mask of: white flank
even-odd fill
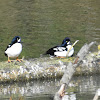
[[[54,55],[58,57],[61,56],[62,57],[66,57],[67,56],[67,52],[68,53],[68,57],[72,56],[74,52],[74,48],[73,47],[71,48],[71,46],[72,45],[68,45],[67,48],[68,50],[66,51],[65,49],[63,52],[63,50],[55,52]],[[71,50],[68,52],[68,51],[70,48],[72,49]],[[60,47],[60,49],[61,49],[61,48]]]

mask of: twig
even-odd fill
[[[68,56],[68,54],[72,48],[79,40],[76,40],[73,44],[68,51],[66,56]]]
[[[98,98],[100,95],[100,90],[99,88],[96,92],[95,96],[94,96],[93,100],[98,100]]]

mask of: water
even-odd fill
[[[45,81],[39,80],[41,81],[37,80],[33,81],[27,83],[23,82],[12,84],[6,84],[0,85],[0,100],[9,100],[10,97],[12,97],[12,100],[18,100],[20,97],[20,100],[53,100],[53,95],[54,97],[55,92],[57,92],[59,88],[59,79],[54,79],[56,80],[43,80]],[[96,75],[92,76],[81,76],[75,77],[77,76],[73,77],[73,78],[70,84],[69,83],[69,88],[71,89],[72,87],[72,91],[68,89],[66,97],[69,98],[66,100],[92,100],[94,96],[97,89],[100,88],[100,77],[99,75]]]
[[[100,17],[99,19],[100,13],[99,11],[100,7],[100,1],[98,0],[73,0],[59,0],[61,1],[55,0],[13,0],[7,1],[9,0],[7,0],[0,1],[0,42],[2,46],[0,46],[0,51],[1,57],[0,55],[0,60],[7,60],[7,59],[4,55],[4,51],[6,47],[11,40],[15,35],[20,35],[22,39],[23,43],[23,50],[21,56],[25,56],[26,60],[28,58],[35,58],[40,56],[40,54],[43,54],[50,48],[57,45],[60,45],[65,37],[70,37],[73,44],[76,40],[80,40],[75,46],[75,53],[77,53],[83,44],[87,42],[96,41],[100,44]]]

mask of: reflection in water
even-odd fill
[[[77,89],[78,89],[78,92],[83,93],[89,93],[90,91],[91,94],[95,94],[95,92],[100,86],[100,79],[99,81],[100,76],[98,75],[99,76],[94,75],[96,76],[90,76],[82,77],[78,77],[75,79],[79,81],[80,79],[79,85]]]
[[[76,94],[73,93],[69,95],[65,95],[62,100],[76,100]]]
[[[7,85],[2,85],[0,88],[1,88],[0,95],[16,94],[21,94],[22,96],[24,95],[31,96],[29,95],[40,94],[54,94],[52,93],[56,92],[56,88],[55,85],[59,82],[55,80],[51,81],[53,80],[49,81],[34,81],[26,83],[11,84]]]
[[[44,99],[42,100],[52,100],[55,93],[59,88],[58,83],[59,85],[59,80],[57,79],[53,80],[49,80],[41,81],[43,80],[37,81],[32,81],[27,83],[23,83],[9,84],[10,85],[5,84],[0,86],[0,100],[6,100],[6,98],[10,98],[10,96],[14,96],[11,98],[17,98],[22,97],[28,100],[28,98],[35,98],[35,100],[38,100],[38,98],[43,98],[40,100]],[[77,89],[73,92],[68,92],[65,96],[63,100],[74,100],[78,99],[77,100],[82,98],[87,98],[86,100],[92,99],[94,95],[96,90],[100,87],[100,82],[99,78],[100,78],[99,76],[81,76],[77,77],[73,77],[72,82],[76,84],[73,85],[71,82],[69,87],[73,87]],[[84,97],[84,94],[88,96],[86,96]],[[78,84],[77,86],[75,85]]]

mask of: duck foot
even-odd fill
[[[16,61],[20,62],[24,61],[22,59],[18,59],[17,57]]]
[[[56,57],[59,58],[64,58],[66,57],[60,56]]]
[[[13,62],[13,60],[10,60],[8,56],[8,63]]]
[[[8,63],[14,62],[12,60],[8,60]]]

